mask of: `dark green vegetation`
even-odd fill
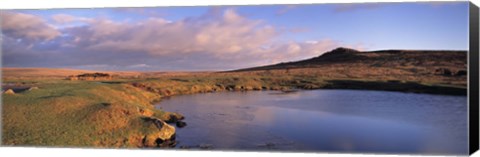
[[[64,70],[60,73],[53,69],[29,69],[25,72],[20,69],[3,69],[3,87],[23,87],[18,92],[2,94],[2,144],[9,145],[103,147],[147,147],[164,146],[167,140],[174,140],[175,129],[163,121],[175,123],[175,119],[182,119],[182,115],[154,109],[152,104],[166,97],[177,95],[211,92],[260,90],[277,90],[290,91],[294,89],[348,89],[379,90],[452,95],[466,95],[466,51],[389,51],[359,52],[351,49],[339,48],[323,55],[307,60],[227,72],[167,73],[112,72],[114,77],[110,77],[106,80],[65,80],[66,76],[83,74]]]

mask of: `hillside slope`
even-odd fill
[[[404,67],[443,68],[449,68],[454,71],[459,70],[465,70],[467,62],[467,51],[444,51],[422,50],[391,50],[369,51],[362,52],[352,49],[340,47],[316,57],[304,60],[265,66],[236,70],[235,71],[269,70],[275,69],[298,68],[321,68],[325,66],[334,64],[347,66],[352,65],[358,66],[359,65],[367,67],[382,67],[397,68]]]
[[[366,51],[364,52],[346,48],[338,48],[318,56],[304,60],[250,68],[235,70],[226,73],[250,73],[276,75],[300,75],[304,76],[308,75],[324,79],[347,79],[383,81],[411,81],[419,83],[450,85],[467,88],[467,51],[445,51],[423,50],[394,50]]]

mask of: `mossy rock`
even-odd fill
[[[153,132],[146,135],[142,141],[143,141],[143,145],[146,147],[168,147],[175,143],[175,127],[172,126],[168,124],[162,120],[157,118],[146,118],[147,121],[153,123],[151,124],[155,125],[155,128],[159,130]]]

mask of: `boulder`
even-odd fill
[[[6,89],[8,90],[4,91],[4,94],[15,94],[15,92],[11,89]]]
[[[171,147],[175,145],[176,144],[175,139],[175,127],[172,126],[157,118],[148,118],[148,121],[152,122],[158,130],[145,136],[142,141],[143,141],[143,145],[147,147]]]
[[[170,123],[175,123],[180,120],[184,120],[182,119],[186,118],[182,115],[178,113],[173,112],[171,113],[163,115],[167,117],[163,119],[165,119],[165,122]]]
[[[177,121],[176,124],[177,127],[182,128],[186,126],[187,124],[185,122],[181,121]]]

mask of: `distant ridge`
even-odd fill
[[[256,67],[234,70],[230,72],[234,72],[264,70],[284,69],[301,68],[319,68],[328,65],[333,65],[352,66],[383,67],[414,66],[426,67],[431,66],[448,66],[466,64],[467,51],[455,50],[388,50],[366,51],[359,51],[354,49],[342,47],[338,47],[319,56],[303,60]]]
[[[86,73],[91,73],[100,72],[107,73],[112,75],[133,76],[139,75],[142,73],[140,72],[118,71],[105,71],[83,70],[73,69],[51,68],[22,68],[6,67],[1,68],[3,77],[13,77],[11,76],[18,77],[41,77],[45,76],[52,77],[66,77],[72,75],[78,75]]]

